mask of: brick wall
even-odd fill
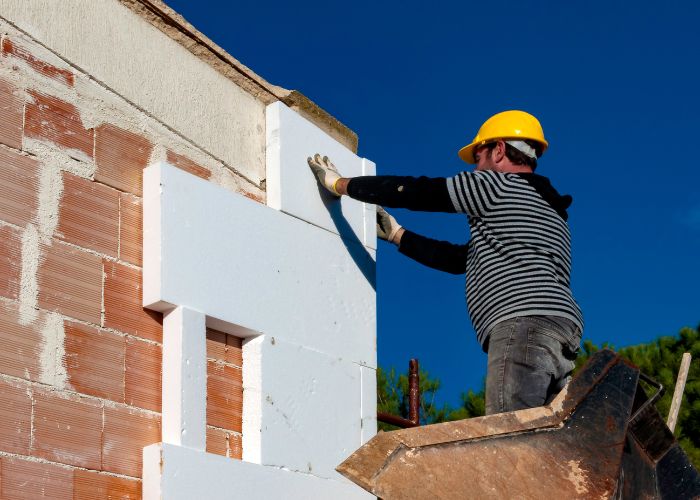
[[[163,123],[159,123],[25,35],[10,28],[2,32],[0,64],[0,342],[0,498],[140,498],[141,448],[160,440],[162,317],[141,307],[142,249],[142,169],[153,161],[165,160],[187,171],[263,203],[264,191]],[[207,331],[207,451],[234,458],[241,458],[242,362],[240,339],[212,330]]]

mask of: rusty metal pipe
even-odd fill
[[[420,413],[420,400],[419,377],[419,365],[418,360],[414,358],[409,361],[409,420],[416,425],[419,425]]]
[[[377,419],[382,422],[402,428],[418,427],[418,424],[411,421],[407,419],[394,415],[387,413],[381,412],[377,412]]]
[[[409,385],[409,419],[382,412],[377,412],[377,419],[382,422],[399,427],[404,428],[416,427],[420,425],[419,421],[420,417],[420,405],[419,372],[419,365],[418,360],[414,358],[409,361],[409,373],[408,377]]]

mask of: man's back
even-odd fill
[[[581,312],[570,291],[571,250],[566,210],[572,198],[559,195],[546,178],[538,175],[478,171],[461,173],[448,181],[448,190],[456,211],[468,213],[471,236],[467,256],[467,304],[479,341],[483,346],[489,329],[498,322],[516,317],[537,315],[565,317],[582,328]]]

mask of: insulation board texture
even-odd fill
[[[144,175],[144,278],[143,305],[152,310],[167,311],[179,305],[207,314],[208,325],[244,337],[261,333],[376,369],[375,251],[341,239],[335,234],[231,192],[165,163],[160,163],[146,168]]]
[[[266,165],[267,187],[267,202],[270,207],[277,209],[335,233],[350,241],[357,241],[368,247],[376,249],[376,217],[375,206],[358,202],[347,197],[338,200],[318,184],[307,163],[307,158],[317,153],[330,158],[342,176],[351,177],[366,175],[375,175],[375,164],[369,160],[359,157],[307,120],[280,102],[275,102],[267,107],[266,116],[267,150]]]
[[[178,307],[203,314],[207,325],[246,338],[243,347],[244,406],[243,411],[243,460],[250,463],[231,465],[227,475],[240,483],[257,483],[267,491],[283,491],[286,483],[310,490],[298,492],[299,498],[366,498],[366,493],[335,472],[335,467],[376,432],[376,315],[374,282],[375,250],[357,241],[349,240],[334,232],[240,196],[164,163],[149,166],[144,173],[144,307],[166,312]],[[160,490],[164,498],[183,498],[168,486],[180,473],[168,477],[168,463],[160,470],[144,462],[144,491]],[[197,462],[223,468],[221,457],[197,451],[204,457],[192,461],[192,476],[208,484],[205,465],[197,475]],[[230,491],[209,498],[251,498]],[[168,444],[201,449],[201,443],[172,442]],[[193,366],[182,355],[177,361],[184,371]],[[182,341],[205,332],[187,331],[181,335]],[[183,393],[183,404],[204,404],[195,400]],[[290,479],[291,472],[319,479]],[[165,394],[173,383],[164,377],[163,390]],[[248,472],[253,464],[265,468],[254,474]],[[270,493],[255,498],[280,498]],[[356,201],[360,215],[366,208]],[[163,423],[169,418],[164,407]],[[327,494],[317,495],[327,485]],[[184,408],[174,418],[185,414]]]
[[[144,498],[170,499],[172,498],[218,500],[245,499],[326,500],[369,500],[376,498],[354,484],[328,479],[323,479],[310,474],[300,474],[275,467],[260,466],[215,455],[203,454],[187,448],[158,443],[144,448],[144,462],[145,466],[143,494]],[[158,478],[148,482],[146,478]]]

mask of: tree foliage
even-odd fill
[[[577,369],[584,365],[590,357],[601,348],[606,347],[612,349],[638,367],[644,373],[662,384],[667,391],[656,404],[658,411],[665,419],[668,415],[683,352],[691,352],[692,360],[674,433],[680,444],[695,466],[700,469],[700,328],[682,328],[677,336],[663,336],[649,343],[617,349],[610,345],[596,346],[589,341],[585,341],[580,355],[577,360]]]
[[[638,367],[642,372],[661,383],[666,389],[666,393],[655,405],[664,418],[668,415],[676,379],[683,353],[688,351],[693,357],[674,434],[696,468],[700,468],[700,328],[683,328],[677,336],[662,336],[652,342],[618,349],[607,343],[597,346],[586,340],[576,362],[576,370],[583,366],[593,354],[603,348],[613,349]],[[461,394],[461,404],[456,408],[446,404],[439,406],[435,403],[436,394],[440,387],[440,379],[431,377],[427,371],[421,369],[420,376],[421,404],[421,425],[462,419],[485,415],[484,386],[477,392],[471,390]],[[388,372],[379,368],[377,374],[378,410],[408,418],[408,377],[404,374],[397,374],[393,368]],[[383,430],[391,430],[395,428],[381,422],[378,427]]]

